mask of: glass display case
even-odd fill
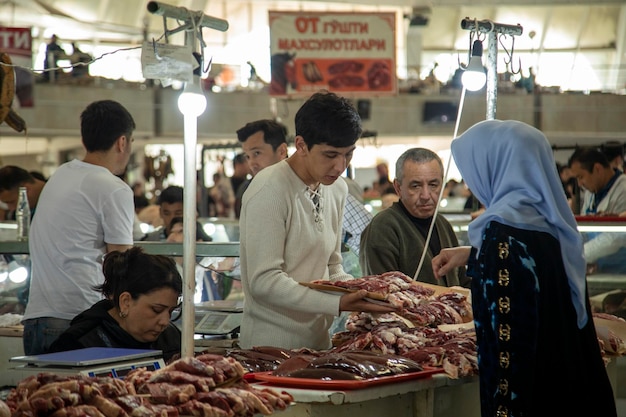
[[[582,216],[576,217],[578,228],[582,235],[585,243],[586,255],[591,256],[591,250],[595,246],[598,253],[594,253],[592,262],[588,264],[587,279],[590,296],[597,296],[604,293],[617,290],[626,290],[626,217],[613,217]],[[468,245],[467,228],[471,219],[469,213],[442,213],[452,225],[461,245]],[[606,245],[597,245],[598,239],[608,241]]]
[[[238,224],[237,220],[221,219],[201,219],[204,228],[214,240],[210,242],[197,242],[196,247],[196,255],[198,268],[204,269],[210,282],[215,284],[223,298],[233,299],[237,300],[243,298],[239,282],[239,245]],[[0,225],[0,314],[10,313],[23,314],[24,303],[19,300],[26,295],[28,270],[29,266],[29,251],[28,242],[15,241],[17,229],[14,221],[2,221]],[[135,241],[135,246],[141,246],[147,253],[183,257],[183,243]]]
[[[599,237],[612,239],[617,249],[610,257],[610,263],[600,259],[589,266],[587,278],[590,296],[595,296],[617,290],[626,290],[626,218],[602,217],[577,217],[578,227],[586,243]],[[216,262],[210,264],[206,269],[213,269],[219,274],[224,274],[238,282],[239,278],[239,227],[237,219],[207,218],[198,218],[204,229],[213,239],[211,243],[200,242],[196,244],[196,257],[211,259]],[[19,265],[21,257],[28,254],[28,242],[19,242],[12,240],[16,232],[14,222],[0,222],[0,255],[12,255]],[[468,245],[467,229],[472,217],[468,212],[448,212],[443,209],[441,213],[450,221],[461,245]],[[146,242],[141,241],[134,244],[142,247],[149,253],[176,256],[183,256],[182,243]],[[2,274],[9,268],[8,262],[0,262],[0,281],[4,277],[4,281],[0,282],[0,299],[3,291],[9,290],[8,300],[14,300],[16,296],[13,292],[17,285]],[[235,285],[231,297],[241,296]]]

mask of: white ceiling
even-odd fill
[[[512,25],[520,24],[525,31],[515,41],[515,51],[541,53],[556,52],[591,53],[605,58],[595,64],[600,70],[620,73],[612,77],[616,85],[626,86],[626,34],[626,0],[547,0],[507,0],[338,0],[325,2],[280,0],[169,0],[162,3],[205,13],[229,21],[229,29],[225,33],[205,29],[205,40],[209,47],[223,47],[253,31],[257,27],[267,25],[267,10],[345,11],[394,11],[398,14],[399,29],[407,33],[409,20],[402,17],[421,12],[429,21],[421,30],[420,51],[427,54],[455,51],[466,54],[469,44],[468,31],[462,29],[460,23],[466,17]],[[73,40],[83,43],[111,44],[117,47],[140,44],[144,39],[158,38],[163,32],[163,18],[147,12],[147,0],[0,0],[0,24],[7,26],[32,26],[35,41],[46,42],[51,34],[55,33],[63,40]],[[32,140],[24,153],[38,153],[35,149],[45,149],[49,143]],[[400,50],[413,47],[406,36],[399,36]],[[178,25],[170,19],[167,24],[170,29]],[[1,148],[6,148],[8,138],[4,138]],[[243,57],[251,50],[241,50]]]
[[[386,0],[383,7],[380,0],[338,0],[325,2],[280,0],[275,1],[253,0],[170,0],[160,3],[204,11],[206,14],[228,20],[230,27],[226,33],[213,37],[212,42],[225,42],[243,32],[248,32],[257,24],[267,24],[267,10],[329,10],[333,11],[368,10],[393,10],[406,15],[411,14],[413,9],[423,12],[430,19],[423,35],[423,50],[459,50],[467,47],[467,31],[461,30],[460,23],[463,18],[489,19],[495,22],[524,26],[524,35],[516,39],[516,48],[542,50],[564,49],[575,50],[602,49],[623,47],[625,34],[624,0],[551,0],[547,1],[529,0]],[[0,23],[12,26],[33,26],[35,35],[44,38],[46,29],[53,30],[61,38],[87,41],[135,43],[142,41],[145,35],[149,38],[159,36],[163,30],[163,18],[147,13],[147,1],[139,0],[0,0]],[[527,36],[534,31],[534,39]]]
[[[523,35],[515,37],[514,49],[521,54],[533,54],[533,59],[526,57],[521,68],[537,67],[542,58],[553,52],[570,53],[569,59],[552,58],[547,65],[552,66],[555,61],[571,70],[577,62],[578,56],[593,64],[595,73],[601,80],[594,90],[617,91],[626,86],[626,16],[626,0],[395,0],[337,0],[324,2],[301,0],[168,0],[160,3],[203,13],[229,21],[229,28],[225,33],[205,28],[203,36],[208,49],[213,51],[229,49],[239,56],[264,54],[257,44],[245,50],[251,38],[255,40],[267,32],[259,32],[259,27],[267,27],[268,10],[343,11],[394,11],[398,17],[397,35],[398,73],[401,78],[416,64],[421,75],[428,71],[439,53],[457,52],[461,62],[466,62],[469,54],[469,31],[462,29],[460,23],[465,18],[484,20],[510,25],[522,25]],[[36,43],[45,43],[54,32],[64,42],[76,41],[80,44],[107,45],[118,47],[141,44],[144,40],[158,39],[164,33],[164,18],[148,12],[147,0],[0,0],[0,23],[9,26],[32,26]],[[418,45],[414,37],[409,37],[409,19],[403,17],[418,13],[428,18],[428,24],[419,30]],[[416,49],[425,62],[404,62]],[[179,25],[174,19],[167,19],[168,30]],[[556,85],[551,81],[542,85]]]
[[[588,54],[587,59],[593,62],[603,81],[602,90],[621,88],[626,82],[626,71],[621,68],[626,62],[626,0],[620,0],[405,0],[337,0],[324,2],[283,0],[168,0],[160,3],[200,12],[229,21],[229,28],[225,33],[205,28],[204,37],[208,48],[220,49],[230,45],[239,52],[243,47],[236,40],[250,39],[252,31],[267,25],[267,10],[346,11],[394,11],[398,17],[398,62],[401,67],[407,50],[417,49],[432,61],[438,53],[458,52],[461,61],[465,62],[469,47],[469,32],[461,28],[460,22],[465,18],[484,20],[523,27],[523,34],[515,38],[515,50],[521,53],[533,52],[538,60],[534,63],[523,63],[521,67],[536,65],[542,55],[551,52],[570,52],[575,56]],[[148,0],[0,0],[0,23],[9,26],[32,26],[35,42],[47,42],[51,34],[57,34],[61,40],[115,46],[139,45],[143,40],[158,39],[164,32],[164,19],[147,11]],[[408,38],[408,19],[402,19],[418,11],[428,18],[428,24],[420,30],[419,45],[412,44],[415,38]],[[169,29],[176,28],[177,22],[172,19],[167,19]],[[253,45],[249,51],[241,51],[241,55],[256,53]]]

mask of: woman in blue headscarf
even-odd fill
[[[451,269],[467,263],[468,275],[472,276],[472,301],[478,348],[481,408],[482,417],[514,417],[582,415],[616,416],[615,400],[600,351],[587,294],[582,239],[564,193],[550,145],[543,133],[531,126],[517,121],[488,120],[478,123],[452,142],[451,149],[455,162],[465,182],[476,197],[485,207],[485,212],[470,223],[468,233],[471,246],[445,249],[432,260],[433,272],[442,277]]]

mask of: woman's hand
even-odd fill
[[[436,277],[443,277],[454,268],[466,265],[470,254],[471,246],[460,246],[462,247],[446,248],[441,250],[439,254],[432,259],[432,268]]]
[[[361,290],[343,295],[340,300],[340,311],[355,311],[360,312],[383,313],[395,312],[399,310],[397,307],[390,304],[388,306],[370,302],[364,299],[368,294],[366,290]]]

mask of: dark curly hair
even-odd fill
[[[324,90],[320,90],[307,99],[297,112],[295,118],[295,136],[301,136],[309,149],[318,144],[323,144],[339,148],[353,146],[362,134],[362,122],[357,110],[349,100],[336,94]]]
[[[172,257],[161,255],[153,255],[145,253],[141,247],[135,246],[123,252],[119,251],[112,251],[105,255],[103,263],[104,283],[93,288],[102,293],[105,298],[112,300],[115,306],[119,308],[119,297],[124,292],[129,292],[132,298],[136,299],[141,296],[163,288],[171,288],[180,296],[182,292],[182,278]]]

